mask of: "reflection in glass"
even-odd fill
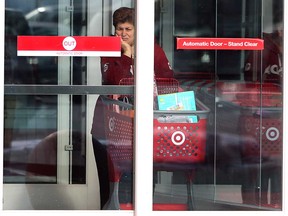
[[[157,38],[167,50],[173,53],[169,55],[181,92],[194,91],[196,99],[202,103],[208,108],[207,123],[205,130],[205,158],[202,163],[198,163],[175,166],[169,170],[158,172],[154,179],[154,210],[260,210],[280,210],[282,206],[282,125],[283,121],[282,98],[282,80],[283,66],[282,62],[283,36],[283,13],[282,9],[283,1],[264,2],[258,1],[233,1],[221,0],[216,2],[179,0],[180,1],[157,1],[155,13],[156,32]],[[231,50],[177,50],[175,43],[177,37],[201,37],[264,38],[265,50],[261,51]],[[179,145],[166,147],[172,139],[165,141],[164,137],[157,142],[163,142],[161,150],[173,158],[173,148],[184,148],[190,140],[189,135],[195,140],[204,133],[198,132],[186,135],[179,126],[176,132],[182,136],[178,136]],[[193,175],[189,179],[183,170],[187,172],[194,169]],[[172,130],[167,124],[165,134],[166,138]],[[172,163],[164,162],[162,166],[170,167]],[[187,179],[192,181],[192,187],[186,185]],[[155,130],[154,137],[161,133]],[[158,165],[154,160],[155,169]],[[197,107],[198,113],[202,109]]]
[[[58,178],[57,173],[59,162],[57,158],[58,147],[64,145],[58,142],[64,142],[68,144],[64,146],[69,152],[69,146],[73,147],[71,158],[71,183],[76,184],[82,184],[86,182],[86,156],[85,131],[83,131],[83,124],[86,124],[79,117],[79,110],[83,109],[81,103],[75,99],[73,104],[74,116],[74,120],[77,115],[77,124],[73,124],[73,130],[65,129],[59,131],[57,128],[58,116],[57,96],[32,96],[9,95],[5,96],[4,119],[4,183],[57,183]]]
[[[35,181],[40,182],[56,182],[57,173],[56,162],[57,136],[49,136],[57,131],[57,105],[52,101],[57,101],[55,96],[48,96],[44,97],[34,96],[24,96],[14,95],[12,96],[5,96],[4,119],[4,182],[8,183],[9,182],[19,183]],[[39,177],[33,180],[32,176]]]

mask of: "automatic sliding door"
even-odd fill
[[[169,207],[180,210],[209,210],[213,209],[230,210],[268,209],[270,210],[282,210],[282,188],[283,107],[283,0],[271,1],[251,1],[243,0],[239,1],[213,0],[159,0],[156,5],[156,35],[167,54],[174,70],[175,77],[183,91],[193,91],[196,99],[196,114],[200,120],[192,123],[178,121],[173,122],[155,121],[154,127],[159,128],[159,132],[154,137],[157,141],[157,146],[154,142],[154,154],[162,159],[159,166],[167,169],[167,173],[158,176],[158,181],[155,187],[155,194],[159,193],[170,203]],[[248,39],[263,41],[263,49],[258,50],[249,43]],[[154,202],[163,205],[160,198],[155,195]],[[206,116],[202,114],[206,106],[209,110]],[[233,42],[236,38],[241,41]],[[217,39],[221,43],[214,43]]]
[[[98,173],[93,152],[91,130],[94,108],[100,94],[103,95],[134,94],[131,87],[102,86],[100,58],[96,56],[88,57],[84,55],[76,57],[71,55],[63,56],[17,56],[17,36],[30,36],[36,40],[42,36],[48,37],[47,43],[37,44],[41,46],[53,45],[52,40],[64,36],[85,36],[77,38],[90,39],[86,36],[108,36],[112,34],[112,27],[110,22],[113,10],[121,6],[133,7],[133,1],[103,3],[103,1],[66,0],[62,1],[31,1],[29,5],[25,5],[21,2],[14,0],[14,4],[9,4],[13,1],[5,1],[12,9],[6,8],[6,32],[5,87],[5,125],[4,134],[5,140],[4,153],[4,209],[52,209],[64,209],[68,210],[77,209],[100,209],[99,186]],[[12,29],[17,27],[21,22],[21,29]],[[115,37],[111,37],[113,41],[120,41]],[[132,187],[132,179],[127,187]],[[102,156],[108,159],[108,154]],[[108,100],[107,107],[111,107]],[[128,207],[132,208],[131,201]],[[133,159],[129,158],[131,165]],[[110,179],[106,179],[108,185]],[[128,195],[131,196],[131,189]]]
[[[72,92],[68,93],[64,90],[54,90],[59,86],[86,85],[86,57],[77,57],[37,56],[33,57],[27,56],[17,56],[17,36],[33,36],[86,35],[87,11],[87,1],[31,1],[27,4],[16,1],[6,1],[5,18],[5,75],[4,140],[4,191],[5,209],[86,209],[90,202],[81,201],[72,194],[81,194],[86,198],[87,187],[82,187],[87,184],[86,157],[86,95],[76,95]],[[97,209],[96,180],[94,185],[95,194],[92,200]],[[72,193],[71,199],[66,197],[68,193]],[[22,191],[17,194],[13,191]],[[20,199],[24,202],[14,201]]]

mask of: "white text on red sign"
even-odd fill
[[[85,36],[24,36],[18,36],[17,41],[17,55],[20,56],[121,56],[121,43],[120,38],[116,37],[107,37]]]
[[[262,39],[246,38],[177,38],[177,49],[204,50],[260,50],[264,49],[264,42]]]

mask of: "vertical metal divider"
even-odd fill
[[[92,95],[87,95],[87,100],[86,129],[87,132],[86,137],[86,146],[87,164],[86,171],[87,169],[86,177],[87,191],[89,199],[87,205],[89,210],[98,209],[100,213],[99,214],[100,216],[103,211],[99,210],[100,208],[100,195],[99,182],[97,170],[96,163],[94,156],[93,148],[92,143],[92,135],[90,134],[93,118],[95,105],[99,95],[94,94]],[[87,36],[107,35],[103,23],[107,24],[109,22],[104,20],[108,17],[102,15],[103,11],[101,13],[97,12],[99,8],[103,9],[109,6],[103,6],[104,2],[106,4],[110,1],[88,0],[87,3]],[[101,86],[101,80],[100,57],[87,57],[87,86]],[[97,28],[94,27],[97,26]]]
[[[0,26],[3,28],[0,28],[0,47],[1,51],[3,54],[0,61],[0,70],[3,71],[0,76],[0,81],[2,85],[4,82],[4,49],[5,45],[4,47],[5,24],[4,20],[5,16],[5,13],[1,13],[0,18]],[[1,170],[2,172],[0,176],[0,180],[1,184],[0,189],[1,196],[0,197],[2,201],[1,203],[0,201],[0,211],[4,210],[3,209],[3,204],[4,200],[3,195],[3,174],[2,176],[3,170],[3,156],[4,144],[1,145],[0,156],[0,164]],[[1,118],[0,122],[3,127],[2,128],[0,132],[0,137],[4,138],[4,103],[4,95],[3,88],[1,88],[0,93],[1,96],[0,97],[1,104],[0,113]],[[0,4],[0,8],[3,9],[5,8],[5,1],[1,1]]]
[[[287,184],[288,176],[287,167],[287,163],[284,162],[288,160],[287,156],[288,152],[288,148],[286,144],[288,140],[288,136],[287,133],[283,133],[283,156],[282,169],[283,173],[282,178],[283,185],[282,189],[283,199],[282,204],[283,210],[283,215],[287,214],[288,202],[288,189]],[[283,75],[283,132],[286,131],[287,127],[287,119],[288,115],[287,111],[288,105],[287,107],[288,96],[287,92],[288,88],[287,83],[288,85],[288,76]],[[284,20],[283,18],[284,26],[284,53],[288,53],[288,43],[287,39],[288,33],[288,22],[286,22],[288,18],[288,6],[287,2],[285,3],[284,4]],[[288,61],[288,55],[283,55],[284,60],[283,61],[285,66]]]
[[[57,183],[62,184],[69,184],[71,176],[71,151],[65,151],[65,145],[70,144],[71,116],[71,111],[72,107],[71,102],[71,95],[66,95],[59,94],[57,97],[57,105],[58,103],[57,112],[57,148]],[[58,85],[71,85],[71,67],[72,57],[58,57]],[[71,12],[66,9],[71,5],[71,0],[65,0],[58,4],[58,22],[63,24],[63,20],[68,19],[72,24],[71,16]],[[59,24],[58,29],[59,35],[70,35],[73,30],[68,28],[68,30],[64,29]],[[67,131],[63,133],[63,131]]]
[[[214,191],[214,198],[213,196],[214,201],[216,200],[217,192],[217,151],[217,110],[217,103],[215,99],[214,104],[214,145],[214,158],[213,163],[214,163],[213,167],[214,171],[213,183]],[[216,98],[217,90],[216,86],[217,84],[217,76],[218,78],[217,71],[217,66],[218,58],[217,60],[218,55],[217,54],[217,50],[214,51],[215,55],[215,63],[214,70],[215,68],[214,75],[215,73],[214,86],[215,84],[214,93],[214,98]],[[219,37],[218,36],[217,32],[218,26],[218,21],[217,17],[218,11],[218,0],[216,0],[215,3],[215,38]]]
[[[136,92],[135,96],[136,100],[135,115],[135,150],[134,154],[135,168],[135,216],[147,216],[152,214],[152,207],[153,171],[153,93],[154,55],[154,0],[145,0],[147,1],[138,0],[136,3],[136,50],[136,81],[135,86]]]

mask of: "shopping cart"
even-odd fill
[[[217,140],[217,149],[219,149],[217,156],[217,160],[224,158],[224,163],[232,167],[239,167],[239,161],[237,161],[235,155],[239,155],[240,163],[244,164],[240,170],[243,174],[242,179],[244,182],[242,186],[243,196],[243,201],[254,205],[257,204],[265,205],[268,201],[268,193],[267,178],[271,183],[270,190],[270,202],[275,204],[280,205],[281,201],[279,193],[272,191],[277,191],[281,184],[281,180],[275,180],[275,176],[281,178],[281,173],[276,174],[272,174],[270,170],[279,170],[282,162],[282,155],[283,141],[282,137],[283,131],[282,87],[276,84],[269,83],[217,82],[214,87],[207,91],[202,93],[206,103],[213,113],[216,109],[217,118],[216,120]],[[224,132],[234,139],[230,144],[230,140],[225,140]],[[254,188],[248,198],[245,194],[249,188]],[[230,154],[233,154],[233,159],[228,160]],[[225,151],[228,155],[222,155]],[[261,196],[261,202],[257,201]],[[234,148],[234,152],[230,151]],[[251,197],[254,193],[254,198]]]
[[[188,209],[193,209],[192,184],[195,164],[205,162],[206,134],[206,121],[209,110],[204,104],[197,100],[197,111],[164,111],[154,110],[154,151],[153,155],[154,163],[154,169],[159,170],[184,170],[188,172]],[[121,205],[118,198],[119,183],[122,173],[132,171],[133,157],[133,121],[134,116],[133,105],[118,100],[114,100],[106,97],[102,97],[104,103],[108,107],[105,110],[104,118],[107,143],[107,147],[109,163],[109,170],[111,186],[111,192],[110,199],[105,208],[108,209],[121,209]],[[163,78],[156,79],[158,94],[173,93],[178,92],[179,86],[177,80]],[[119,85],[134,85],[134,79],[122,79]],[[192,123],[188,120],[192,115],[197,116],[198,122]],[[121,95],[121,100],[130,95]],[[154,209],[157,210],[157,205],[154,205]]]
[[[231,109],[237,116],[233,116],[238,119],[238,126],[237,130],[239,130],[240,134],[244,139],[241,140],[242,153],[245,158],[258,159],[259,157],[264,158],[268,158],[270,159],[280,157],[282,153],[282,94],[280,86],[272,83],[229,83],[219,82],[216,87],[216,93],[219,98],[218,105],[228,113]]]

